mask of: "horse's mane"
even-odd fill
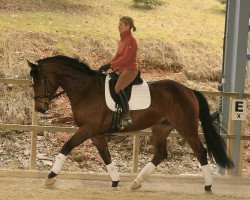
[[[80,71],[86,74],[86,73],[90,75],[95,75],[97,73],[96,71],[91,69],[90,66],[77,58],[72,58],[67,56],[61,55],[56,55],[56,56],[44,58],[37,61],[38,64],[43,64],[53,62],[55,62],[69,66],[69,67]]]

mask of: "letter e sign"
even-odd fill
[[[247,114],[247,104],[246,100],[240,99],[234,99],[232,102],[232,120],[246,120]]]

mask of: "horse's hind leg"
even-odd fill
[[[204,189],[208,192],[211,192],[211,187],[213,182],[213,178],[211,174],[210,168],[208,164],[207,155],[207,151],[205,147],[203,145],[198,135],[198,133],[191,135],[184,135],[182,134],[189,144],[192,149],[194,154],[200,163],[201,165],[202,172],[204,177],[205,185]]]
[[[159,124],[152,127],[152,131],[154,150],[154,154],[152,159],[141,171],[133,182],[131,186],[131,189],[136,189],[140,187],[141,187],[141,183],[146,180],[149,175],[153,172],[156,166],[160,164],[162,160],[167,159],[167,149],[166,140],[170,133],[173,129],[174,128],[167,124],[169,123],[164,123],[166,124]]]
[[[79,130],[64,144],[60,152],[56,157],[55,162],[50,173],[49,174],[46,180],[45,185],[52,185],[57,181],[53,178],[55,177],[59,174],[62,168],[65,161],[66,161],[67,155],[71,152],[73,148],[79,145],[89,138],[87,137],[90,137],[85,133],[87,132],[79,128]]]
[[[105,164],[108,172],[111,178],[112,182],[112,187],[117,187],[120,179],[119,174],[114,164],[112,163],[110,153],[108,149],[108,146],[104,136],[97,136],[99,137],[91,138],[91,139],[93,143],[96,147],[98,149],[99,153]]]

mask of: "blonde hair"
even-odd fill
[[[126,25],[130,27],[130,29],[132,29],[134,33],[136,30],[136,26],[135,28],[134,22],[132,18],[128,16],[124,16],[120,18],[120,22],[121,21]]]

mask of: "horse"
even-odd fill
[[[175,129],[187,141],[200,164],[204,179],[204,190],[210,192],[213,180],[208,162],[207,154],[212,155],[217,164],[223,168],[233,168],[233,163],[226,153],[226,146],[225,142],[213,125],[207,100],[201,92],[189,88],[178,82],[168,79],[164,80],[148,82],[149,89],[151,97],[151,104],[147,109],[131,111],[131,116],[133,121],[132,125],[119,132],[125,132],[136,131],[151,128],[154,151],[153,157],[149,163],[143,168],[131,184],[131,189],[136,189],[141,188],[142,184],[160,163],[167,158],[167,149],[166,140],[172,130]],[[61,93],[56,93],[58,88],[62,88],[69,98],[74,118],[79,129],[69,140],[65,142],[56,158],[53,166],[45,181],[45,185],[53,185],[56,181],[55,177],[59,174],[68,155],[74,148],[89,139],[93,142],[101,157],[111,178],[111,187],[117,187],[120,180],[119,173],[112,161],[106,139],[106,134],[110,129],[112,122],[112,116],[113,112],[107,107],[105,100],[105,90],[104,86],[105,76],[100,76],[98,72],[82,61],[78,59],[62,55],[57,55],[37,60],[35,64],[28,61],[30,68],[30,75],[33,81],[35,108],[37,112],[45,113],[49,108],[49,104],[51,100],[61,95]],[[200,139],[198,134],[199,120],[202,127],[207,148],[205,148]]]

